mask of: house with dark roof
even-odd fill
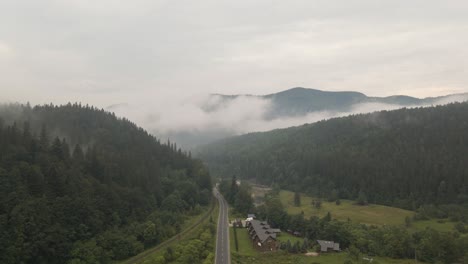
[[[338,243],[334,243],[333,241],[317,240],[318,245],[319,244],[321,253],[322,252],[325,252],[340,251],[340,244]]]
[[[277,242],[277,235],[281,232],[280,229],[275,229],[270,227],[267,222],[263,221],[256,220],[252,220],[247,223],[248,232],[250,237],[252,241],[252,246],[256,249],[260,251],[276,251],[278,247]]]

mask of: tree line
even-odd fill
[[[251,193],[251,189],[250,185],[246,182],[238,182],[237,178],[234,175],[231,180],[223,179],[220,182],[218,187],[220,191],[223,195],[227,202],[232,206],[236,213],[242,215],[246,217],[247,214],[252,213],[253,209],[254,209],[253,200]]]

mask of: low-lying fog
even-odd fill
[[[254,132],[266,131],[279,128],[283,128],[316,122],[321,120],[361,113],[367,113],[382,110],[393,110],[403,107],[399,105],[376,103],[365,103],[353,105],[350,110],[345,112],[331,111],[319,111],[300,116],[273,118],[266,118],[267,113],[271,110],[272,101],[261,97],[241,96],[224,102],[219,95],[196,95],[186,97],[181,99],[169,98],[154,99],[151,103],[127,104],[119,104],[110,106],[107,110],[115,112],[118,116],[124,116],[142,126],[163,140],[169,138],[185,148],[190,148],[216,140],[224,137]],[[443,104],[468,100],[468,95],[455,95],[438,100],[435,104]]]

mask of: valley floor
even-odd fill
[[[324,217],[329,211],[333,219],[370,225],[383,226],[402,226],[411,232],[421,231],[430,228],[440,232],[454,232],[456,223],[447,219],[433,219],[421,221],[415,221],[411,220],[409,224],[405,219],[412,219],[416,213],[412,211],[387,206],[371,204],[366,206],[357,205],[355,201],[348,200],[344,200],[338,205],[334,202],[322,201],[320,209],[313,206],[314,198],[301,194],[301,206],[294,206],[294,193],[290,191],[280,190],[279,197],[284,208],[288,214],[294,215],[303,213],[306,219],[312,216]],[[349,253],[345,250],[340,253],[334,253],[322,254],[318,256],[307,256],[304,254],[293,254],[283,251],[262,253],[257,251],[253,248],[248,234],[246,228],[237,228],[236,230],[238,241],[238,248],[236,251],[233,232],[233,228],[230,229],[232,263],[257,263],[261,264],[290,263],[298,264],[302,263],[329,264],[339,263],[341,264],[350,259]],[[357,259],[352,260],[353,263],[369,263],[369,259],[373,259],[373,263],[387,264],[400,263],[404,264],[421,263],[411,259],[395,259],[362,255]],[[284,232],[278,236],[278,242],[285,242],[289,240],[293,245],[298,240],[301,244],[304,240]],[[257,200],[265,193],[264,187],[261,187],[260,191],[256,192],[256,186],[254,186],[252,191]]]
[[[305,254],[290,254],[283,251],[263,253],[259,252],[252,248],[251,242],[247,233],[247,229],[243,228],[237,228],[238,245],[238,253],[236,251],[233,232],[233,228],[231,226],[230,231],[231,260],[233,264],[249,264],[253,263],[258,264],[300,264],[304,263],[325,264],[342,264],[349,259],[347,252],[337,253],[322,254],[316,257],[309,256],[305,256]],[[374,259],[372,263],[387,264],[406,264],[421,263],[413,260],[384,258],[378,257],[366,257]],[[291,239],[300,239],[285,233],[280,235],[278,239],[281,241]],[[362,259],[366,256],[361,256],[360,259],[363,263],[368,263],[368,261]],[[355,263],[360,263],[362,262],[352,261]]]

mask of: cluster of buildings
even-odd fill
[[[238,219],[233,223],[238,227],[246,227],[248,231],[249,236],[252,242],[252,246],[259,251],[263,252],[270,251],[276,251],[279,247],[279,243],[277,238],[281,233],[281,229],[273,228],[265,221],[256,220],[254,214],[249,214],[245,222]],[[320,252],[327,252],[340,251],[340,244],[332,241],[318,240],[316,242],[318,243]],[[295,233],[299,234],[298,232]]]

